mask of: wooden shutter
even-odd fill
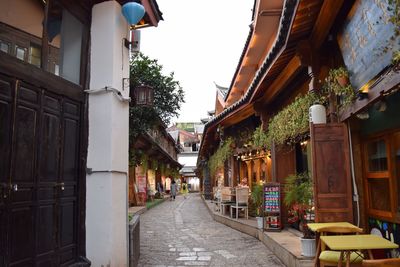
[[[351,174],[350,175],[349,147],[347,127],[344,123],[331,123],[329,124],[311,124],[312,159],[313,165],[314,194],[315,206],[315,218],[316,222],[323,222],[344,221],[353,222],[352,197]]]

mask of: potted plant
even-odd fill
[[[252,188],[251,194],[250,196],[253,203],[255,207],[256,216],[257,224],[258,228],[261,229],[263,228],[263,216],[262,218],[263,210],[263,185],[261,184],[255,184]]]
[[[309,177],[308,173],[299,173],[301,174],[290,175],[286,178],[285,195],[284,202],[291,210],[293,215],[292,218],[297,216],[299,223],[299,229],[303,232],[303,237],[301,237],[302,255],[307,257],[311,257],[315,256],[315,236],[313,232],[307,227],[307,223],[312,219],[313,201],[313,191],[311,178]]]
[[[332,69],[330,70],[329,75],[332,75],[340,86],[343,87],[344,87],[349,84],[349,74],[346,68],[342,67],[338,67],[340,68]]]
[[[352,103],[355,99],[356,95],[354,89],[349,81],[349,74],[347,70],[343,67],[338,68],[330,70],[328,75],[323,86],[325,93],[329,95],[332,94],[336,95],[338,103],[340,103],[340,107],[345,107]]]

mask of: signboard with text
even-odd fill
[[[265,213],[264,222],[264,230],[280,230],[282,225],[281,220],[281,188],[279,183],[274,183],[270,182],[265,184],[263,192],[264,202],[264,215]]]

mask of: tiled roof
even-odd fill
[[[285,1],[279,26],[278,33],[277,37],[273,46],[269,52],[260,68],[257,71],[254,78],[244,96],[205,124],[204,134],[206,133],[209,127],[220,122],[223,118],[232,113],[245,104],[249,101],[252,95],[256,89],[261,79],[265,74],[276,58],[284,48],[288,38],[290,30],[291,23],[295,16],[296,10],[299,0],[288,0]],[[237,69],[236,72],[239,70],[240,65],[243,58],[253,31],[251,28],[250,32]],[[205,142],[201,142],[200,152]],[[235,72],[234,78],[237,74]],[[233,78],[232,83],[233,83],[234,79]],[[230,89],[232,87],[231,83]]]

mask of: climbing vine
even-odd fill
[[[216,171],[218,168],[223,166],[225,162],[233,153],[233,147],[232,149],[233,140],[230,138],[226,139],[223,143],[215,152],[209,159],[209,167],[211,175],[214,175]]]

